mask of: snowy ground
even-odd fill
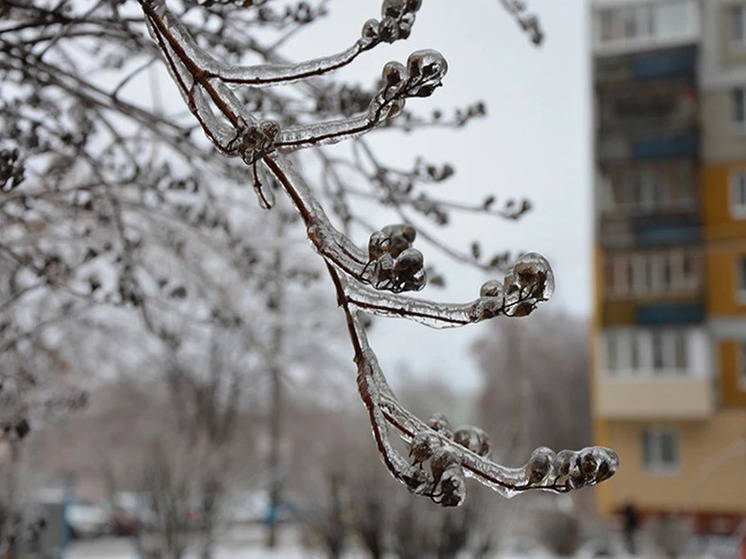
[[[264,547],[264,528],[260,526],[247,526],[230,532],[222,539],[214,559],[325,559],[325,554],[306,549],[301,545],[298,531],[291,526],[283,526],[280,532],[278,549],[269,550]],[[74,542],[68,549],[64,559],[139,559],[135,551],[132,539],[128,538],[98,538],[100,539]],[[366,554],[358,553],[345,554],[345,559],[364,559]],[[187,559],[195,559],[190,554]]]
[[[323,552],[306,549],[301,543],[299,530],[292,526],[283,526],[280,532],[278,549],[271,551],[264,547],[264,528],[258,525],[243,527],[229,532],[222,538],[214,559],[326,559]],[[102,538],[93,540],[74,542],[65,554],[65,559],[140,559],[134,551],[133,541],[128,538]],[[710,545],[708,551],[693,552],[681,557],[683,559],[733,559],[739,557],[729,541],[719,545]],[[631,559],[660,559],[661,555],[655,551],[646,538],[641,538],[641,546],[646,551],[633,558],[621,551],[621,543],[616,548],[617,553],[612,557]],[[551,559],[553,555],[537,550],[527,551],[520,554],[496,554],[492,559]],[[595,556],[593,545],[588,545],[576,555],[574,559],[590,559]],[[366,559],[370,556],[361,550],[347,552],[343,559]],[[189,555],[186,559],[196,559],[196,555]]]

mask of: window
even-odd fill
[[[738,125],[746,125],[746,91],[742,88],[737,88],[732,91],[732,102],[733,122]]]
[[[665,356],[664,337],[662,331],[654,331],[651,336],[652,352],[652,363],[654,371],[660,371],[665,368]]]
[[[605,369],[609,375],[614,377],[633,376],[648,378],[697,375],[690,367],[691,357],[690,339],[694,334],[690,328],[612,328],[606,330],[604,337]],[[746,387],[746,376],[744,382]]]
[[[643,458],[645,470],[652,473],[666,473],[678,470],[679,464],[678,435],[675,429],[663,428],[647,428],[643,430]]]
[[[608,290],[608,298],[630,298],[636,296],[660,295],[673,294],[697,289],[701,284],[702,269],[700,255],[695,251],[688,249],[672,249],[628,254],[616,254],[608,256],[604,263],[604,283]]]
[[[605,341],[606,355],[607,370],[611,372],[615,371],[619,368],[618,355],[618,336],[610,333],[606,337]]]
[[[727,15],[729,30],[729,39],[732,44],[742,45],[746,44],[746,27],[745,7],[742,5],[735,5],[727,7]]]
[[[740,170],[731,174],[730,183],[730,199],[731,215],[738,218],[746,218],[746,170]]]
[[[613,43],[629,43],[647,41],[669,41],[688,37],[696,33],[698,24],[697,17],[697,12],[690,1],[674,0],[669,0],[653,4],[640,2],[638,6],[624,6],[599,10],[597,20],[597,30],[596,39],[598,44]]]
[[[674,367],[677,372],[686,372],[688,365],[688,360],[687,339],[685,331],[674,331],[673,335],[674,337]]]

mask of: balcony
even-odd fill
[[[694,74],[696,67],[696,51],[693,49],[682,50],[644,53],[634,57],[632,61],[634,79],[639,80],[643,80]]]
[[[639,82],[656,79],[667,79],[677,77],[692,77],[696,75],[697,61],[697,47],[688,47],[683,49],[665,50],[657,50],[636,54],[611,57],[596,58],[594,68],[594,80],[597,85],[613,84],[623,82]]]
[[[704,306],[702,293],[682,290],[672,290],[670,294],[660,294],[655,297],[656,302],[640,303],[637,298],[627,297],[623,298],[609,292],[604,292],[604,300],[601,307],[601,321],[604,326],[631,326],[638,325],[655,326],[701,324],[704,320]],[[652,296],[648,296],[648,300],[652,300]]]
[[[597,383],[596,401],[596,410],[599,416],[605,419],[624,420],[687,420],[706,419],[714,413],[714,393],[711,379],[705,378],[678,378],[674,377],[658,378],[611,378],[601,375]]]
[[[635,133],[648,132],[652,134],[673,133],[696,129],[698,122],[698,104],[697,87],[693,78],[687,77],[665,80],[651,80],[643,83],[633,82],[629,84],[615,84],[611,87],[599,87],[597,94],[597,122],[600,133],[604,135],[624,133]]]
[[[692,157],[696,155],[697,151],[697,135],[691,133],[683,133],[637,139],[632,142],[632,157],[637,160],[650,159],[670,158],[686,156]]]
[[[631,137],[625,135],[599,136],[597,144],[597,158],[601,164],[609,164],[630,161],[644,161],[648,160],[682,158],[693,158],[697,156],[698,148],[697,134],[691,131],[686,132],[674,132],[661,135],[640,137],[637,133]]]
[[[696,324],[704,321],[705,313],[704,303],[699,301],[694,302],[670,303],[659,303],[639,304],[635,311],[635,322],[640,325],[651,326],[686,324]]]
[[[649,246],[678,245],[695,243],[702,240],[702,228],[698,216],[685,216],[683,217],[669,217],[639,218],[634,221],[633,229],[635,243],[639,246],[645,247]]]

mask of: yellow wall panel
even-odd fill
[[[720,369],[721,373],[721,397],[723,405],[728,406],[746,406],[746,391],[740,382],[741,359],[740,350],[740,342],[732,341],[724,341],[719,344]]]
[[[701,195],[705,233],[706,238],[711,240],[741,238],[746,238],[746,216],[733,215],[731,208],[731,174],[738,170],[746,170],[746,161],[704,166],[702,170]]]
[[[746,256],[746,238],[742,241],[726,243],[710,243],[707,248],[706,257],[707,313],[713,316],[729,316],[746,314],[746,298],[737,292],[738,271],[737,267],[739,259]]]

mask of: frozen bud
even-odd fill
[[[585,486],[592,478],[583,471],[579,458],[577,457],[570,465],[568,477],[572,488],[580,488]]]
[[[409,244],[413,243],[416,237],[416,229],[412,226],[408,224],[394,224],[392,225],[388,225],[382,228],[382,231],[391,237],[399,236],[406,240]]]
[[[384,0],[381,11],[383,17],[389,16],[387,17],[397,18],[405,12],[407,5],[407,0]]]
[[[444,506],[459,506],[464,502],[466,494],[466,481],[463,469],[459,466],[451,466],[444,471],[440,481],[440,488],[442,495],[440,504]]]
[[[400,39],[408,39],[411,34],[411,31],[413,23],[412,21],[407,21],[405,16],[399,21],[399,32],[398,34]]]
[[[416,229],[412,226],[408,224],[401,224],[400,229],[401,235],[410,243],[414,243],[416,236]]]
[[[569,475],[571,466],[575,462],[576,454],[574,451],[568,450],[563,450],[558,452],[555,458],[553,466],[556,475],[561,477]]]
[[[447,448],[441,448],[436,450],[431,458],[430,466],[434,478],[436,482],[440,480],[445,470],[453,466],[460,466],[460,459],[458,454],[454,450]]]
[[[431,416],[427,421],[427,425],[432,429],[444,436],[451,439],[453,438],[453,432],[451,431],[449,423],[445,415],[441,413],[436,413]]]
[[[398,257],[404,250],[408,249],[411,245],[402,235],[398,235],[391,236],[389,251],[394,258]]]
[[[378,37],[379,22],[375,19],[369,19],[364,23],[361,35],[366,39],[374,39]]]
[[[440,439],[435,435],[426,431],[417,433],[410,444],[410,454],[415,462],[421,463],[431,458],[436,449],[441,447]]]
[[[405,99],[398,99],[398,100],[391,102],[386,118],[389,119],[395,118],[401,114],[405,106]]]
[[[280,127],[279,123],[273,120],[261,121],[259,129],[261,133],[268,141],[273,142],[280,132]]]
[[[503,286],[501,282],[493,279],[494,280],[489,280],[482,285],[480,291],[480,297],[496,297],[503,298]]]
[[[419,10],[421,6],[421,1],[423,0],[406,0],[406,11],[409,12],[415,12]]]
[[[550,449],[546,447],[539,447],[533,451],[529,460],[526,468],[529,481],[530,484],[536,484],[545,479],[549,472],[555,459],[555,453]]]
[[[423,78],[436,78],[440,79],[445,76],[447,69],[447,63],[445,59],[439,52],[429,49],[423,49],[412,53],[408,58],[407,65],[408,76],[411,78],[425,77]]]
[[[406,69],[403,64],[395,61],[390,61],[384,65],[382,72],[383,83],[385,87],[389,87],[398,85],[404,81]]]
[[[414,275],[409,281],[407,287],[412,291],[419,291],[424,288],[427,283],[427,275],[424,269],[422,269],[417,272]]]
[[[399,38],[398,31],[398,24],[396,20],[391,17],[383,17],[378,30],[379,36],[383,41],[391,43],[395,41]]]
[[[578,464],[582,472],[587,476],[592,476],[597,470],[599,461],[593,448],[586,448],[579,451]]]
[[[612,477],[616,472],[618,465],[618,458],[614,459],[605,456],[600,462],[597,469],[595,479],[596,482],[599,483],[608,479]]]
[[[394,266],[395,262],[394,258],[388,253],[384,253],[379,257],[378,261],[380,273],[386,277],[390,277],[393,273]]]
[[[547,299],[553,294],[554,288],[554,276],[550,265],[546,258],[537,253],[530,252],[523,255],[518,259],[514,265],[513,270],[519,286],[523,289],[532,289],[536,298]]]
[[[395,261],[394,268],[395,275],[399,275],[412,276],[423,268],[424,264],[424,258],[422,254],[418,249],[412,248],[407,248],[401,252]]]
[[[375,231],[370,236],[368,245],[369,259],[371,262],[379,259],[384,253],[388,251],[389,241],[388,235],[381,231]]]
[[[504,299],[500,297],[481,297],[473,303],[469,311],[471,318],[475,321],[480,321],[490,319],[498,315],[503,311]]]
[[[581,451],[580,465],[582,469],[589,471],[593,476],[595,484],[610,478],[615,474],[618,467],[619,461],[618,455],[612,450],[604,447],[590,447]],[[595,469],[591,471],[591,462],[595,465]]]
[[[505,276],[504,289],[505,314],[509,316],[520,317],[526,316],[534,310],[538,301],[530,292],[521,288],[520,283],[514,270],[510,270]]]
[[[447,63],[444,57],[436,51],[427,49],[414,52],[409,57],[407,61],[408,78],[413,81],[413,86],[409,90],[409,96],[428,97],[440,84],[447,71]]]
[[[454,432],[454,442],[472,451],[481,456],[487,456],[491,449],[488,436],[485,431],[477,427],[471,426],[465,426],[458,429]]]
[[[427,491],[433,484],[433,480],[428,475],[420,466],[410,466],[401,476],[402,480],[411,492],[417,495],[421,495]]]

